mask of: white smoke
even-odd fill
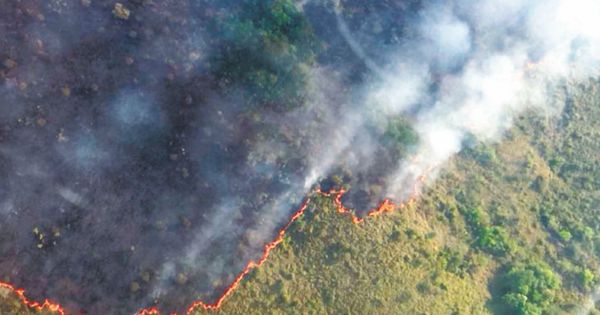
[[[551,101],[545,98],[547,84],[571,77],[583,78],[596,75],[600,61],[600,36],[597,30],[600,25],[600,3],[591,0],[519,1],[457,1],[445,4],[433,3],[422,10],[417,39],[396,53],[399,63],[410,64],[411,68],[426,69],[430,76],[425,84],[438,87],[437,92],[419,96],[409,95],[412,100],[431,100],[431,105],[418,112],[414,119],[420,141],[414,157],[405,160],[389,178],[388,195],[398,200],[405,199],[419,177],[440,166],[449,158],[461,150],[463,141],[467,135],[473,135],[482,141],[497,141],[510,126],[515,115],[532,108],[544,108],[545,112],[556,112]],[[377,99],[388,112],[405,111],[407,95],[398,92],[412,86],[414,91],[428,91],[414,87],[424,85],[422,75],[411,79],[401,67],[379,77],[383,79],[369,97]]]
[[[576,77],[581,78],[596,75],[600,59],[600,36],[596,31],[600,25],[600,4],[590,0],[554,0],[550,1],[494,0],[478,1],[460,0],[445,3],[435,2],[426,5],[418,14],[418,22],[411,26],[415,35],[378,60],[392,60],[386,65],[372,59],[374,55],[355,38],[343,17],[344,7],[339,1],[333,1],[338,31],[357,57],[364,62],[375,79],[353,92],[347,92],[332,69],[313,68],[310,77],[312,91],[307,105],[280,118],[282,122],[290,122],[293,138],[306,148],[308,162],[304,180],[290,184],[289,189],[270,196],[271,200],[256,210],[255,220],[242,237],[248,244],[222,250],[221,254],[243,256],[238,260],[257,259],[257,250],[271,239],[275,231],[288,220],[289,212],[314,185],[342,162],[359,171],[370,167],[375,149],[371,144],[377,142],[365,131],[372,125],[384,125],[389,118],[404,114],[411,116],[420,140],[411,156],[397,163],[399,168],[390,172],[386,182],[385,196],[401,202],[410,196],[422,175],[433,175],[453,155],[460,152],[467,137],[474,136],[483,142],[499,141],[518,114],[530,109],[556,112],[555,105],[546,98],[548,85],[561,79]],[[235,221],[240,215],[239,204],[230,200],[213,210],[192,243],[187,246],[185,257],[175,261],[192,269],[198,267],[208,270],[217,278],[230,268],[218,264],[223,260],[205,255],[221,241],[241,237]],[[268,165],[276,165],[280,144],[268,139],[255,145],[254,153],[263,157],[272,153],[273,158],[264,159]],[[154,290],[154,297],[158,297],[173,276],[173,265],[169,262],[164,265],[160,276],[162,280]]]

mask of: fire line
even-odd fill
[[[268,258],[272,250],[278,246],[283,240],[286,232],[295,221],[303,215],[310,202],[310,198],[306,198],[297,211],[291,217],[287,224],[280,230],[274,240],[266,244],[263,250],[261,257],[256,261],[252,260],[248,262],[244,268],[226,288],[220,296],[213,303],[209,303],[199,300],[192,303],[184,314],[188,315],[197,310],[218,310],[222,305],[226,298],[230,296],[239,286],[241,282],[247,275],[252,270],[261,266]],[[347,190],[343,189],[326,192],[317,189],[316,193],[325,197],[334,197],[334,203],[338,213],[347,216],[355,224],[360,224],[367,218],[380,216],[381,214],[388,213],[400,208],[404,208],[406,204],[414,202],[416,196],[418,192],[418,188],[425,180],[425,175],[418,178],[411,198],[407,202],[396,205],[389,199],[385,199],[375,208],[371,210],[363,217],[358,217],[349,209],[344,206],[341,199]],[[0,288],[7,289],[17,295],[19,299],[25,306],[41,311],[45,309],[60,315],[68,315],[61,305],[46,299],[42,303],[30,300],[25,295],[25,290],[17,288],[11,284],[0,281]],[[139,310],[135,315],[162,315],[156,306]],[[171,313],[168,315],[177,315],[177,313]]]
[[[30,300],[25,295],[25,290],[16,288],[12,285],[4,282],[0,282],[0,288],[9,290],[9,291],[13,292],[26,307],[34,309],[40,311],[47,309],[53,312],[61,315],[65,315],[66,313],[62,306],[47,299],[45,299],[42,303]]]

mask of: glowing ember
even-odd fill
[[[195,309],[214,310],[219,309],[226,298],[233,293],[243,279],[252,269],[260,267],[267,259],[274,248],[283,241],[286,232],[291,225],[300,217],[304,214],[310,199],[307,199],[298,210],[293,215],[289,221],[279,232],[274,240],[266,245],[263,251],[261,258],[257,261],[250,261],[234,280],[214,303],[208,304],[202,301],[195,301],[188,309],[186,314],[191,314]],[[316,193],[326,197],[330,197],[335,196],[334,203],[339,213],[349,216],[353,223],[358,224],[364,221],[366,217],[376,217],[382,214],[391,212],[398,208],[403,208],[407,204],[403,203],[397,205],[387,198],[377,207],[368,212],[366,216],[362,218],[355,215],[351,210],[344,207],[341,199],[346,190],[342,189],[338,191],[334,190],[327,192],[323,192],[317,189]],[[424,182],[427,176],[423,175],[418,180],[413,189],[413,196],[408,201],[408,203],[414,202],[415,198],[419,191],[419,188]],[[159,315],[160,311],[156,308],[148,308],[140,311],[135,315]]]
[[[298,218],[304,214],[310,199],[306,199],[301,206],[292,216],[288,223],[281,229],[274,240],[266,245],[264,249],[261,258],[257,261],[252,261],[248,262],[242,272],[239,273],[234,280],[224,291],[218,299],[213,304],[208,304],[202,301],[196,301],[187,310],[186,314],[189,314],[193,311],[199,308],[206,310],[214,310],[219,309],[223,302],[239,285],[241,281],[251,270],[260,266],[266,261],[272,249],[274,249],[277,245],[283,241],[286,232],[293,222],[295,222]],[[156,315],[161,314],[159,310],[155,308],[150,308],[139,311],[136,315]]]
[[[226,298],[232,294],[234,290],[238,288],[241,282],[248,273],[253,269],[260,267],[268,258],[272,250],[283,241],[285,235],[290,226],[299,218],[303,215],[311,199],[307,198],[296,212],[291,217],[287,224],[278,232],[276,238],[265,246],[263,250],[262,255],[257,261],[249,261],[245,267],[225,289],[221,295],[214,302],[210,304],[200,300],[193,303],[189,306],[185,314],[190,314],[197,309],[210,310],[216,310],[220,308]],[[343,189],[324,192],[317,190],[316,193],[326,197],[334,197],[334,203],[339,213],[349,216],[353,223],[358,224],[364,222],[365,218],[372,217],[376,217],[382,214],[391,212],[398,208],[406,207],[406,203],[401,203],[396,205],[389,198],[382,201],[379,206],[371,210],[363,217],[356,216],[353,211],[345,207],[342,202],[342,197],[347,191]],[[22,302],[27,307],[39,310],[47,309],[61,315],[66,315],[65,311],[61,306],[46,299],[43,303],[32,301],[27,298],[23,289],[17,289],[13,286],[9,284],[0,282],[0,288],[5,288],[16,294]],[[418,192],[421,186],[424,182],[426,177],[423,174],[418,180],[413,188],[413,196],[406,202],[413,203]],[[155,306],[137,311],[136,315],[161,315],[160,311]],[[175,312],[169,315],[176,315]]]
[[[241,272],[237,275],[233,281],[223,292],[214,303],[209,304],[202,301],[196,301],[187,309],[186,314],[191,314],[195,309],[216,310],[220,308],[224,301],[239,285],[244,278],[252,269],[260,267],[267,259],[273,249],[283,241],[286,232],[295,221],[304,214],[310,199],[306,199],[301,206],[292,216],[288,222],[278,233],[275,239],[266,245],[263,250],[262,256],[256,261],[249,261]],[[326,197],[330,197],[334,196],[334,202],[339,213],[349,216],[353,223],[357,224],[361,223],[368,217],[376,217],[382,214],[391,212],[398,208],[404,208],[405,202],[397,205],[387,198],[377,207],[368,212],[365,217],[358,217],[349,209],[343,206],[341,199],[346,190],[342,189],[338,191],[334,190],[327,192],[323,192],[317,189],[317,193]],[[0,287],[8,289],[17,295],[24,305],[30,308],[34,308],[38,310],[48,309],[61,315],[67,314],[60,305],[47,300],[42,303],[32,301],[27,298],[23,289],[15,289],[12,285],[0,282]],[[160,311],[155,307],[139,310],[135,315],[161,315]],[[425,180],[425,176],[421,176],[418,184],[420,184]],[[414,197],[409,199],[408,203],[414,202]],[[417,191],[417,185],[415,185],[415,194]]]
[[[25,295],[25,290],[16,288],[10,284],[2,282],[0,282],[0,288],[6,289],[12,292],[17,295],[19,299],[24,305],[28,307],[39,311],[46,310],[62,315],[65,315],[66,313],[60,305],[50,301],[47,299],[42,302],[42,303],[30,300]]]

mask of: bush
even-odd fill
[[[525,295],[518,293],[510,293],[505,295],[503,299],[505,303],[513,309],[517,315],[542,315],[542,309],[538,306],[536,304],[528,303],[528,299]]]
[[[586,268],[585,268],[580,272],[579,276],[581,288],[582,287],[586,289],[590,289],[592,285],[595,277],[592,271]]]
[[[509,270],[505,277],[505,282],[507,287],[507,291],[503,296],[503,301],[515,314],[530,315],[536,315],[540,314],[553,302],[556,291],[560,286],[560,280],[549,267],[539,264],[530,264],[525,266],[513,267]]]
[[[506,232],[503,228],[495,226],[491,227],[487,226],[480,228],[477,236],[477,243],[480,248],[495,255],[503,255],[509,253],[513,251],[514,245],[509,240],[508,236]]]
[[[560,169],[565,162],[563,158],[559,156],[556,157],[551,159],[550,158],[548,165],[549,163],[550,168],[556,173],[560,171]]]
[[[494,255],[504,255],[510,253],[514,250],[514,244],[510,240],[506,231],[502,227],[496,226],[492,226],[483,219],[483,213],[478,207],[465,212],[464,215],[466,221],[469,225],[475,237],[475,245],[482,250]]]
[[[563,229],[559,231],[558,234],[561,240],[565,242],[569,242],[572,238],[572,234],[567,230]]]
[[[415,145],[418,141],[418,136],[416,132],[412,127],[409,121],[402,117],[396,117],[389,121],[385,132],[383,138],[385,144],[393,150],[397,157],[401,157],[407,150],[411,146]]]
[[[466,275],[469,267],[469,262],[465,260],[465,257],[458,252],[454,251],[449,248],[446,248],[438,253],[438,262],[441,268],[449,272],[459,276],[463,276]]]
[[[489,167],[494,165],[498,163],[498,160],[495,148],[491,146],[481,144],[472,150],[473,151],[475,158],[481,165],[485,167]]]
[[[302,104],[306,82],[306,72],[304,64],[311,63],[314,58],[316,46],[313,35],[304,17],[290,0],[246,0],[241,2],[241,6],[237,11],[230,9],[234,13],[227,19],[217,24],[215,31],[225,36],[220,51],[212,62],[214,75],[223,82],[230,83],[236,83],[244,88],[247,98],[252,105],[266,105],[278,110],[286,110]]]

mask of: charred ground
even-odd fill
[[[31,298],[47,297],[60,302],[71,312],[85,311],[90,314],[128,314],[157,302],[163,310],[183,310],[193,299],[213,299],[249,259],[253,258],[309,192],[304,182],[312,162],[308,156],[319,156],[330,148],[318,143],[331,136],[331,112],[342,111],[347,101],[345,96],[329,95],[331,108],[316,109],[307,105],[316,100],[309,88],[315,67],[351,67],[339,76],[350,78],[365,70],[335,42],[335,34],[313,33],[312,20],[335,25],[330,3],[309,5],[305,15],[290,1],[132,1],[117,3],[110,1],[0,1],[1,38],[0,43],[1,74],[0,135],[0,194],[2,233],[0,240],[0,274],[3,280],[27,289]],[[346,172],[345,184],[377,178],[388,164],[395,164],[401,151],[385,149],[398,143],[378,129],[372,134],[382,139],[377,170],[354,177]],[[357,191],[352,204],[364,210],[376,204],[381,196],[365,187]],[[385,10],[390,3],[370,8],[369,13]],[[331,38],[335,48],[327,49],[325,42]]]

